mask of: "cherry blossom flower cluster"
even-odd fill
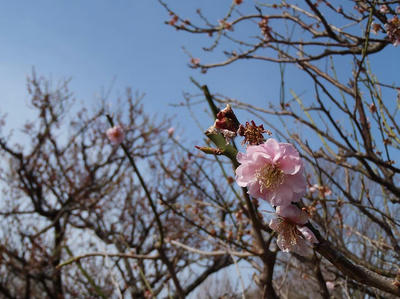
[[[260,28],[265,40],[267,41],[271,39],[272,37],[271,32],[272,28],[268,25],[269,21],[268,17],[264,16],[261,21],[258,23],[259,27]]]
[[[389,20],[388,21],[384,26],[385,29],[389,40],[393,43],[394,46],[396,46],[400,44],[400,20],[398,16],[395,16]]]
[[[314,243],[319,243],[311,230],[304,225],[308,222],[309,215],[303,210],[299,208],[296,204],[306,192],[306,183],[303,164],[298,152],[292,144],[288,143],[281,143],[271,138],[260,144],[248,146],[245,153],[238,153],[237,158],[240,165],[236,170],[236,181],[239,186],[246,187],[250,196],[262,199],[268,202],[276,208],[276,218],[272,219],[269,225],[272,229],[278,233],[277,245],[283,252],[295,252],[301,255],[306,255],[310,246]]]
[[[226,20],[220,20],[218,21],[220,25],[222,28],[223,29],[233,31],[233,28],[231,23],[229,22],[224,21]]]
[[[317,184],[313,184],[309,189],[310,192],[312,193],[317,191],[321,192],[319,193],[325,197],[332,195],[332,191],[326,186],[321,186]]]

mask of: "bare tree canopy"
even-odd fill
[[[400,129],[399,125],[400,85],[396,80],[376,71],[379,58],[389,51],[397,51],[400,43],[400,1],[261,1],[235,0],[227,4],[227,13],[216,20],[198,8],[192,16],[182,15],[176,2],[158,0],[168,16],[167,25],[194,38],[204,35],[210,42],[204,45],[200,58],[185,47],[191,66],[204,74],[239,63],[254,62],[279,68],[279,98],[262,105],[230,95],[223,95],[207,87],[207,75],[202,78],[203,84],[191,79],[198,90],[197,94],[184,93],[184,104],[191,113],[193,123],[197,121],[197,110],[207,108],[212,118],[204,135],[200,131],[197,139],[203,142],[195,147],[179,136],[172,119],[148,113],[143,108],[141,95],[128,90],[112,111],[103,101],[94,108],[76,104],[66,82],[57,87],[33,73],[27,83],[34,120],[27,121],[22,130],[23,138],[15,142],[11,133],[4,131],[5,117],[0,120],[0,175],[2,194],[0,217],[0,295],[5,298],[220,298],[396,298],[400,296],[400,202],[399,169]],[[291,86],[297,80],[304,82],[305,96]],[[251,279],[245,277],[244,271],[251,272]]]

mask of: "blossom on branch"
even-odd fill
[[[118,144],[122,143],[123,139],[124,139],[125,135],[124,131],[121,126],[118,125],[108,129],[106,132],[106,134],[109,140],[114,144]]]
[[[321,186],[317,184],[315,184],[311,186],[310,185],[309,190],[312,194],[313,193],[317,191],[319,191],[321,196],[326,197],[332,195],[332,191],[329,187],[325,186]]]
[[[385,14],[389,12],[389,9],[387,5],[382,5],[381,4],[380,9],[379,11],[383,14]]]
[[[399,16],[394,16],[392,19],[388,20],[388,22],[384,25],[389,41],[393,43],[394,46],[398,46],[400,43],[400,19],[397,17]]]
[[[260,22],[259,21],[258,25],[263,35],[265,40],[268,41],[272,39],[272,35],[271,34],[272,28],[268,25],[269,21],[268,17],[266,16],[264,16]]]
[[[275,139],[271,138],[262,144],[247,147],[246,153],[238,153],[237,160],[241,164],[236,170],[236,181],[240,187],[248,187],[248,193],[255,198],[261,198],[269,202],[274,206],[286,206],[298,201],[306,193],[306,183],[303,171],[303,165],[298,152],[293,145],[286,143],[278,143]]]
[[[171,127],[167,130],[168,136],[168,137],[172,137],[175,131],[176,130],[172,127]]]
[[[227,144],[232,139],[237,136],[237,132],[240,124],[237,118],[230,105],[228,104],[224,109],[219,111],[216,116],[216,119],[212,128],[213,129],[222,134],[226,140]]]
[[[382,28],[380,24],[378,23],[376,23],[372,22],[371,27],[371,32],[376,35],[380,32],[378,31],[381,31]]]
[[[199,67],[200,61],[200,59],[198,58],[191,58],[190,61],[190,67],[195,68]]]
[[[335,283],[331,281],[327,281],[326,284],[327,289],[330,291],[334,290],[335,286]]]
[[[318,241],[313,233],[308,227],[304,226],[308,220],[308,214],[294,205],[290,205],[286,206],[278,206],[276,210],[277,218],[271,219],[269,227],[278,233],[277,246],[284,252],[294,252],[304,256],[306,255],[311,245],[318,242]]]

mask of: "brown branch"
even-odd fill
[[[400,296],[400,288],[394,284],[395,280],[384,277],[353,263],[349,260],[331,243],[327,240],[323,238],[319,232],[309,224],[308,226],[313,232],[318,239],[319,243],[315,245],[314,249],[320,254],[328,260],[339,270],[346,276],[351,279],[361,283],[362,284],[371,286],[379,289],[394,295]]]

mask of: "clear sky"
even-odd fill
[[[48,0],[28,1],[11,1],[1,0],[0,23],[0,113],[8,113],[8,127],[16,127],[25,120],[29,112],[25,107],[27,102],[26,87],[26,78],[34,67],[37,74],[50,78],[55,82],[67,78],[71,78],[70,88],[78,99],[90,103],[95,102],[99,94],[113,86],[113,92],[110,101],[118,95],[123,94],[126,87],[146,93],[145,101],[148,108],[160,113],[179,114],[178,121],[187,123],[190,119],[186,110],[173,108],[168,105],[182,101],[182,91],[197,91],[189,81],[189,76],[193,76],[201,82],[209,85],[213,90],[234,95],[239,98],[259,100],[267,98],[273,85],[278,91],[279,81],[277,67],[274,72],[264,66],[253,63],[239,63],[227,69],[215,69],[205,75],[188,67],[189,59],[182,49],[183,45],[200,56],[202,46],[212,44],[210,39],[179,32],[163,23],[170,18],[164,8],[155,0],[118,0],[52,1]],[[197,7],[201,7],[206,13],[215,17],[215,21],[227,11],[231,2],[227,0],[216,1],[206,0],[202,1],[179,1],[175,8],[188,15],[193,15]]]
[[[205,75],[188,67],[189,59],[182,49],[182,45],[204,61],[208,61],[201,50],[202,47],[211,45],[212,39],[179,32],[163,23],[170,18],[162,6],[155,0],[74,0],[66,1],[38,0],[34,1],[26,0],[12,1],[0,0],[1,5],[0,18],[0,113],[8,113],[9,127],[15,127],[28,117],[29,110],[24,109],[27,103],[26,88],[26,77],[35,68],[37,73],[51,79],[56,82],[65,78],[72,78],[70,87],[77,99],[92,105],[99,99],[99,95],[113,86],[110,102],[119,95],[128,87],[148,95],[144,99],[148,110],[178,115],[177,121],[190,130],[196,128],[187,124],[191,122],[189,115],[185,109],[173,108],[168,104],[182,102],[182,91],[198,92],[189,81],[189,76],[193,76],[203,84],[208,84],[212,90],[233,96],[244,101],[266,106],[268,101],[277,102],[279,93],[279,73],[276,65],[247,61],[240,62],[227,67],[211,70]],[[196,8],[201,8],[205,15],[215,22],[228,10],[231,0],[212,0],[192,1],[169,1],[173,8],[184,15],[194,16]],[[396,78],[399,61],[399,49],[389,46],[377,65],[378,72],[386,76]],[[312,95],[311,87],[309,93],[304,86],[301,77],[296,75],[294,66],[288,73],[288,86],[301,93]],[[246,0],[239,9],[254,12],[254,1]],[[193,131],[200,138],[202,134],[198,131]]]

